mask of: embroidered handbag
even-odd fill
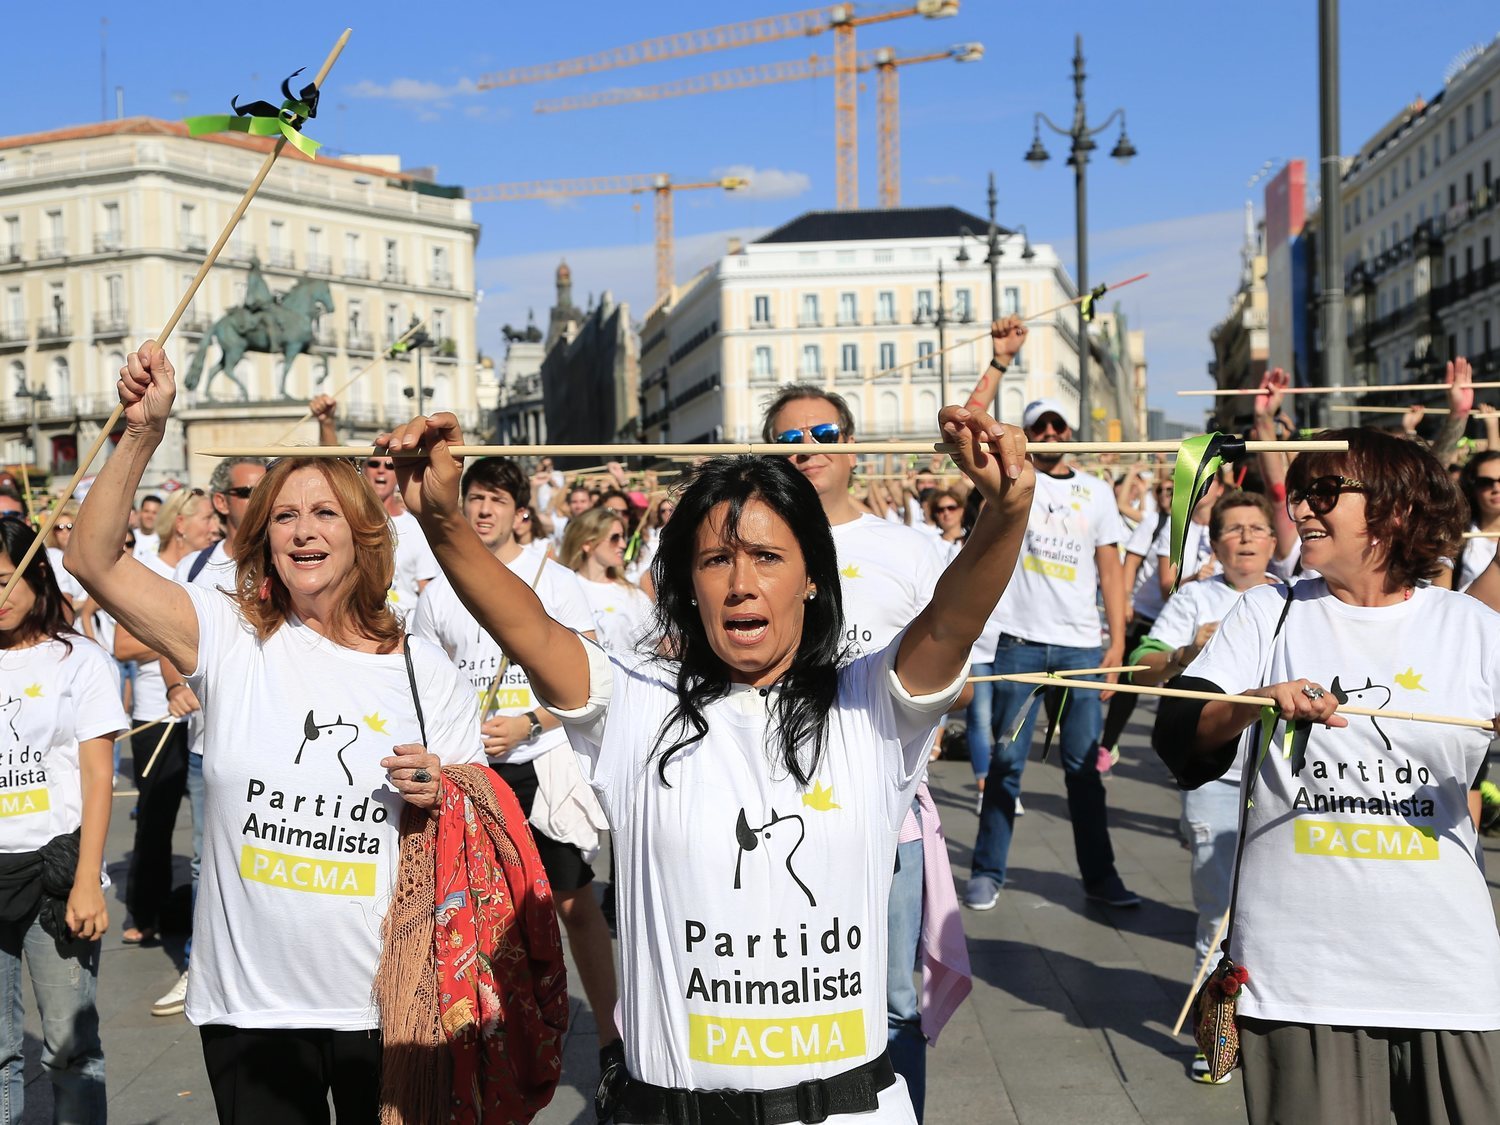
[[[1240,989],[1249,979],[1248,970],[1234,963],[1226,952],[1200,988],[1193,1001],[1194,1039],[1207,1061],[1209,1077],[1215,1082],[1220,1081],[1239,1065],[1239,1034],[1236,1021],[1237,999]]]

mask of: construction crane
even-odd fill
[[[855,35],[858,28],[910,17],[945,18],[957,15],[961,0],[912,0],[900,7],[858,16],[853,4],[845,3],[656,38],[590,55],[551,63],[511,69],[482,76],[475,84],[483,90],[540,82],[722,50],[833,32],[836,123],[836,184],[838,209],[846,210],[858,207],[857,140],[857,90],[858,58]]]
[[[693,183],[673,183],[666,174],[547,180],[496,184],[470,189],[465,195],[470,201],[478,203],[567,198],[652,192],[655,199],[655,236],[656,294],[659,299],[668,293],[673,283],[673,194],[680,191],[706,189],[739,190],[748,186],[749,181],[743,177],[727,176],[716,180]]]
[[[884,208],[895,208],[900,206],[900,128],[898,68],[915,64],[950,59],[961,63],[977,61],[983,57],[984,47],[979,43],[964,43],[944,51],[898,58],[892,50],[884,49],[876,52],[877,98],[878,174],[880,206]]]
[[[652,86],[622,87],[564,98],[539,100],[534,107],[536,113],[553,113],[628,104],[741,89],[828,76],[836,72],[833,58],[814,55],[809,58],[719,71]],[[901,57],[889,48],[859,53],[856,62],[856,73],[878,72],[877,119],[880,197],[881,207],[893,208],[900,205],[900,133],[898,67],[941,60],[969,62],[983,58],[983,44],[971,42],[932,52]]]

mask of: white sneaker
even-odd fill
[[[188,985],[189,972],[184,970],[176,983],[169,991],[153,1003],[151,1010],[153,1016],[164,1017],[182,1014],[185,1007],[185,998]]]
[[[1025,815],[1025,810],[1021,800],[1018,795],[1015,802],[1015,810],[1014,815],[1017,817]]]

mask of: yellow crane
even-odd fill
[[[725,176],[715,180],[692,183],[673,183],[666,174],[656,174],[544,180],[494,184],[471,189],[465,193],[470,201],[478,203],[567,198],[609,195],[653,193],[655,201],[655,236],[656,294],[659,299],[668,292],[673,282],[673,194],[680,191],[706,189],[739,190],[748,186],[748,180],[742,177]]]
[[[858,207],[857,140],[857,79],[859,58],[854,37],[858,28],[910,17],[945,18],[957,15],[961,0],[910,0],[898,8],[858,15],[853,4],[845,3],[649,39],[642,42],[571,59],[496,72],[482,76],[476,82],[478,89],[492,89],[533,83],[799,37],[834,32],[833,72],[835,77],[837,206],[841,211]]]
[[[718,71],[651,86],[623,87],[535,102],[534,112],[546,114],[706,94],[830,76],[835,73],[835,59],[816,55],[803,59]],[[930,53],[902,56],[887,48],[857,54],[856,73],[878,72],[877,99],[878,168],[881,207],[892,208],[900,206],[900,131],[898,67],[941,60],[969,62],[983,58],[984,45],[973,41]]]

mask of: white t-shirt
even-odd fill
[[[90,596],[74,576],[65,568],[63,550],[48,546],[45,550],[55,578],[61,592],[71,605],[76,606]],[[82,635],[81,622],[74,621],[73,629]]]
[[[258,1028],[370,1029],[379,1026],[372,994],[382,920],[398,865],[399,822],[404,803],[379,764],[398,744],[423,743],[403,654],[366,654],[338,647],[299,622],[289,622],[261,643],[230,600],[219,591],[188,585],[199,627],[199,650],[191,684],[203,703],[207,734],[203,760],[206,801],[201,877],[194,917],[193,967],[186,1004],[190,1022]],[[447,766],[483,760],[471,692],[442,651],[414,638],[410,654],[426,723],[427,749]]]
[[[1351,716],[1347,728],[1312,727],[1304,748],[1284,757],[1280,726],[1262,765],[1250,808],[1231,955],[1250,972],[1238,1011],[1253,1018],[1342,1026],[1461,1030],[1500,1030],[1500,940],[1466,793],[1487,751],[1491,735],[1478,729]],[[1244,594],[1187,672],[1232,693],[1306,677],[1359,707],[1485,718],[1500,714],[1500,616],[1470,597],[1431,587],[1418,587],[1409,600],[1389,607],[1357,607],[1336,600],[1321,578],[1297,582],[1288,608],[1283,587],[1259,587]],[[1271,640],[1283,608],[1289,609],[1279,638]],[[1253,725],[1241,741],[1242,757],[1255,733]]]
[[[121,705],[118,669],[114,660],[88,638],[72,637],[70,653],[62,642],[50,639],[24,649],[0,649],[0,853],[35,852],[56,836],[76,830],[81,824],[82,802],[79,745],[82,741],[125,730],[128,724]]]
[[[172,723],[183,722],[182,718],[172,717],[169,711],[166,685],[159,661],[154,660],[138,664],[132,697],[131,719],[137,723],[165,721]],[[163,562],[157,554],[138,560],[155,573],[169,579],[174,578],[174,568]]]
[[[583,592],[593,614],[593,628],[598,641],[607,653],[622,659],[637,650],[652,629],[653,603],[639,588],[614,582],[597,582],[586,579],[579,575],[579,587]]]
[[[962,688],[962,677],[937,695],[914,699],[902,689],[891,667],[896,645],[843,666],[828,726],[828,744],[811,786],[803,790],[782,766],[769,764],[767,700],[754,688],[738,687],[703,708],[709,734],[670,759],[663,786],[653,754],[658,730],[677,699],[674,667],[650,662],[613,666],[590,644],[591,700],[580,711],[558,713],[613,829],[622,973],[620,1015],[630,1073],[668,1087],[767,1089],[830,1076],[874,1058],[886,1048],[887,907],[897,838],[940,719]],[[876,1123],[913,1123],[910,1102],[900,1082],[882,1092],[877,1111],[847,1120]]]
[[[1190,518],[1185,532],[1180,570],[1181,580],[1179,590],[1192,584],[1193,578],[1206,563],[1212,563],[1213,573],[1220,573],[1222,567],[1212,552],[1209,524],[1196,522]],[[1171,545],[1171,524],[1169,519],[1160,529],[1150,548],[1152,555],[1155,602],[1147,601],[1147,605],[1154,605],[1155,613],[1160,613],[1163,600],[1160,581],[1161,559],[1170,559]]]
[[[1244,592],[1230,586],[1220,574],[1205,580],[1195,581],[1182,587],[1166,601],[1165,606],[1154,622],[1148,636],[1175,649],[1191,644],[1202,626],[1211,623],[1221,622]],[[1237,784],[1242,773],[1238,761],[1220,780]]]
[[[1102,630],[1097,606],[1098,586],[1096,548],[1119,544],[1125,537],[1112,487],[1095,477],[1075,471],[1062,478],[1039,472],[1024,543],[1015,570],[997,610],[1001,632],[1033,642],[1079,648],[1095,648],[1102,643]]]
[[[136,543],[133,553],[135,558],[140,559],[156,555],[159,548],[159,534],[155,532],[146,532],[137,530],[135,533]]]
[[[1159,557],[1153,548],[1158,532],[1154,515],[1149,518],[1143,518],[1131,532],[1125,543],[1125,552],[1139,556],[1142,560],[1137,569],[1132,595],[1132,606],[1137,619],[1154,620],[1161,611],[1163,599],[1158,578]]]
[[[475,715],[503,659],[502,649],[462,604],[445,575],[440,575],[426,587],[408,624],[413,633],[441,647],[471,687],[469,711]],[[548,559],[534,588],[548,614],[565,626],[581,633],[594,629],[594,617],[575,573]],[[495,694],[495,704],[483,718],[523,715],[540,707],[523,668],[513,662],[508,665]],[[535,760],[566,741],[566,734],[559,728],[543,731],[534,742],[523,742],[502,758],[493,759],[496,764],[521,764]],[[536,578],[540,555],[525,550],[507,566],[529,586]]]
[[[394,575],[388,598],[397,615],[403,619],[413,611],[418,599],[422,583],[436,578],[440,569],[436,559],[427,542],[416,517],[409,512],[403,512],[389,518],[397,536]]]
[[[1495,559],[1500,542],[1492,538],[1477,538],[1464,541],[1459,554],[1460,566],[1454,569],[1459,584],[1456,588],[1461,592],[1466,591],[1473,582]],[[1470,531],[1478,530],[1477,526],[1471,525]]]
[[[832,527],[840,574],[846,644],[855,657],[878,651],[904,630],[929,601],[944,566],[931,538],[902,524],[892,524],[868,513]]]

